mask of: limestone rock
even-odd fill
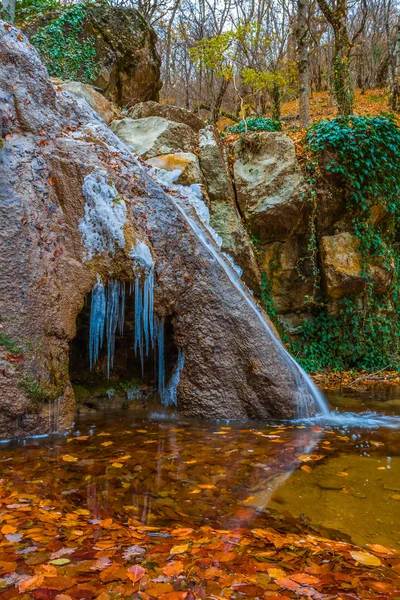
[[[106,99],[103,95],[96,90],[93,86],[79,82],[60,83],[62,89],[71,93],[78,98],[84,99],[95,112],[96,112],[108,125],[115,116],[116,112],[114,112],[111,102]]]
[[[164,118],[170,121],[187,125],[197,134],[204,126],[203,121],[193,113],[183,108],[168,104],[162,104],[152,101],[148,101],[135,104],[129,112],[128,116],[133,119],[138,119],[155,116]]]
[[[157,35],[136,9],[113,6],[99,2],[85,5],[85,16],[77,40],[82,44],[92,43],[94,48],[94,64],[93,75],[85,81],[101,89],[109,100],[123,106],[130,106],[135,103],[150,100],[157,100],[161,88],[160,75],[160,58],[156,49]],[[40,30],[52,24],[64,12],[53,10],[23,24],[23,30],[30,38]],[[71,77],[70,72],[63,72],[63,63],[57,64],[51,56],[43,55],[44,59],[51,75],[56,75],[65,80]],[[81,65],[81,69],[74,72],[74,79],[80,80],[87,75],[83,70],[85,65]],[[68,35],[68,22],[65,26],[65,35]],[[48,31],[47,35],[59,35]]]
[[[307,256],[307,242],[300,237],[295,236],[284,242],[274,242],[263,247],[261,252],[260,269],[267,277],[271,287],[271,297],[279,313],[291,313],[298,310],[304,311],[310,303],[309,299],[313,292],[313,276],[308,261],[299,260]]]
[[[146,163],[153,167],[170,171],[181,170],[181,175],[176,180],[175,182],[186,186],[188,185],[201,183],[203,177],[200,169],[198,157],[194,154],[189,152],[176,152],[178,153],[160,155],[147,159]]]
[[[306,187],[296,158],[294,144],[290,138],[276,132],[249,133],[245,142],[243,138],[237,141],[234,146],[236,160],[233,167],[237,198],[241,213],[254,235],[258,237],[262,244],[275,241],[284,241],[294,234],[304,232],[307,224],[307,210],[304,195]]]
[[[77,319],[84,307],[85,298],[99,277],[104,283],[112,279],[133,283],[138,265],[132,252],[139,242],[146,245],[154,267],[154,308],[156,317],[168,319],[170,326],[169,337],[185,357],[177,392],[179,413],[189,416],[211,418],[289,418],[297,414],[299,395],[310,408],[313,404],[308,386],[299,387],[299,374],[273,333],[268,321],[232,272],[185,197],[167,193],[148,175],[131,153],[87,104],[77,102],[64,91],[56,92],[37,54],[17,28],[4,28],[0,23],[0,96],[7,118],[3,120],[2,178],[0,212],[0,252],[2,267],[0,298],[2,360],[9,362],[1,380],[0,413],[0,436],[5,437],[44,433],[72,423],[74,400],[70,377],[70,348],[79,346],[83,354],[88,355],[88,332],[82,339],[77,336]],[[81,224],[96,218],[95,200],[100,202],[99,217],[106,220],[93,222],[96,251],[90,259],[87,254]],[[5,337],[18,347],[19,371],[7,356]],[[90,206],[87,185],[88,179],[93,186]],[[58,424],[51,418],[55,411],[61,418]],[[115,226],[113,217],[123,215]],[[118,237],[110,237],[116,226]],[[18,386],[22,378],[26,388]],[[37,390],[44,389],[39,400]]]
[[[235,194],[227,163],[225,152],[218,133],[213,127],[209,126],[200,132],[199,141],[199,150],[200,164],[205,180],[210,201],[211,225],[221,237],[223,241],[222,249],[233,257],[235,262],[243,271],[243,279],[252,290],[256,293],[260,291],[260,276],[253,248],[248,232],[243,224],[237,208]]]
[[[111,130],[123,141],[130,147],[133,153],[145,159],[154,157],[160,155],[171,154],[178,151],[194,153],[196,146],[196,137],[192,129],[186,125],[173,122],[161,117],[149,117],[135,120],[128,118],[111,122]]]
[[[359,243],[356,237],[348,232],[344,232],[333,236],[323,236],[320,241],[321,262],[322,272],[325,287],[325,291],[328,298],[333,301],[337,300],[347,294],[356,294],[364,291],[366,283],[361,274],[363,267],[362,257],[358,249]],[[388,288],[392,279],[392,273],[376,260],[369,260],[370,272],[373,279],[375,293],[379,294],[385,292]]]

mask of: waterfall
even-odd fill
[[[181,194],[183,200],[192,205],[204,227],[188,214],[182,205],[175,198],[173,194],[169,195],[172,202],[200,241],[222,268],[231,283],[254,313],[276,345],[285,363],[289,365],[291,371],[294,375],[298,390],[298,416],[302,418],[310,416],[309,405],[309,400],[311,400],[318,414],[325,416],[330,415],[330,409],[323,395],[311,379],[286,349],[277,337],[263,311],[256,303],[247,289],[243,284],[231,262],[226,259],[221,252],[213,231],[209,224],[205,203],[199,199],[197,191],[192,188],[163,182],[163,172],[158,173],[154,168],[150,174],[168,189],[169,187]],[[199,207],[199,201],[204,205],[205,210]],[[210,237],[206,234],[205,229],[209,231]],[[206,213],[203,219],[202,212]]]

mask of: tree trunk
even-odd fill
[[[395,51],[394,62],[394,67],[392,75],[391,105],[391,110],[398,111],[400,108],[400,15],[399,17],[397,26],[396,39]]]
[[[351,79],[350,64],[350,43],[347,30],[347,24],[342,22],[335,32],[335,41],[333,61],[333,93],[337,106],[339,115],[344,116],[352,115],[354,108],[354,93]]]
[[[309,103],[310,83],[309,60],[307,44],[307,9],[306,0],[298,0],[297,5],[298,12],[297,15],[297,28],[296,32],[297,42],[298,63],[299,77],[299,113],[300,123],[303,128],[307,128],[310,124]]]
[[[15,4],[16,4],[15,0],[2,0],[2,9],[0,12],[0,18],[10,23],[14,23],[15,13]]]
[[[334,50],[332,62],[333,71],[332,78],[333,95],[337,106],[339,115],[346,116],[353,114],[354,104],[354,96],[350,68],[350,57],[351,45],[349,37],[347,24],[348,14],[347,0],[338,0],[334,10],[329,5],[326,0],[318,0],[318,4],[325,17],[333,29],[334,35]]]
[[[281,95],[279,86],[275,83],[274,82],[271,96],[272,94],[272,118],[275,120],[280,121],[281,115]]]

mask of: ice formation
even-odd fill
[[[79,230],[82,236],[82,240],[85,250],[84,260],[91,260],[94,255],[106,251],[113,255],[116,243],[122,249],[125,245],[124,230],[127,208],[125,202],[119,195],[115,187],[110,181],[106,171],[98,169],[86,176],[82,188],[83,193],[86,200],[84,214],[79,223]]]
[[[180,379],[180,375],[185,363],[185,356],[183,351],[179,349],[177,363],[173,372],[170,380],[166,387],[161,399],[163,406],[177,405],[177,389]]]

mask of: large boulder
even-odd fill
[[[210,205],[211,225],[222,238],[222,249],[230,255],[243,272],[243,279],[252,290],[257,293],[260,291],[260,276],[252,244],[248,233],[242,221],[237,207],[235,193],[228,167],[225,149],[221,142],[218,132],[211,125],[200,132],[199,151],[200,165],[205,179]]]
[[[323,236],[320,241],[321,265],[325,292],[329,300],[335,301],[347,294],[354,294],[361,293],[365,290],[367,282],[362,274],[363,268],[363,258],[359,248],[359,240],[351,233],[346,232],[331,236]],[[385,267],[379,259],[368,258],[367,262],[368,270],[373,280],[374,290],[376,294],[384,293],[389,287],[392,280],[392,270]]]
[[[83,338],[77,337],[77,318],[85,309],[85,299],[97,281],[135,283],[145,266],[154,274],[154,309],[158,323],[169,322],[168,338],[179,350],[181,359],[177,364],[177,410],[184,415],[209,418],[289,418],[297,414],[300,405],[314,409],[313,391],[293,361],[287,356],[266,318],[241,283],[200,220],[187,194],[167,193],[151,177],[91,108],[62,91],[56,92],[35,50],[18,30],[0,25],[0,100],[3,108],[2,191],[0,217],[0,252],[2,267],[0,302],[1,325],[0,436],[7,437],[47,432],[72,423],[74,398],[70,378],[70,353],[78,348],[88,357],[88,332],[78,326]],[[131,333],[127,348],[133,351]],[[132,296],[126,298],[132,311]],[[166,344],[166,359],[171,357]]]
[[[240,138],[234,145],[235,159],[233,169],[238,203],[242,214],[252,233],[257,236],[262,244],[277,241],[286,240],[294,234],[304,232],[307,226],[306,188],[300,168],[296,158],[294,144],[290,138],[277,132],[250,133],[245,137]]]
[[[154,157],[159,155],[170,154],[179,151],[194,153],[196,148],[196,136],[192,129],[186,125],[173,122],[161,117],[150,117],[135,120],[128,118],[112,121],[111,128],[114,133],[130,147],[133,153],[145,159]]]
[[[106,124],[109,124],[116,114],[110,101],[108,100],[92,86],[90,85],[79,82],[69,82],[67,83],[61,83],[60,87],[64,90],[70,92],[76,97],[85,100],[94,111],[104,120]]]
[[[197,133],[205,126],[202,120],[191,112],[183,108],[168,104],[162,104],[152,101],[148,101],[139,103],[133,106],[127,115],[133,119],[138,119],[155,116],[164,118],[177,123],[182,123],[192,128],[195,133]]]
[[[160,58],[156,49],[157,38],[155,32],[136,9],[111,6],[104,2],[70,5],[63,9],[43,14],[20,25],[37,48],[50,74],[65,80],[72,79],[89,83],[101,89],[108,99],[122,106],[131,106],[140,101],[157,100],[162,85],[160,81]]]

